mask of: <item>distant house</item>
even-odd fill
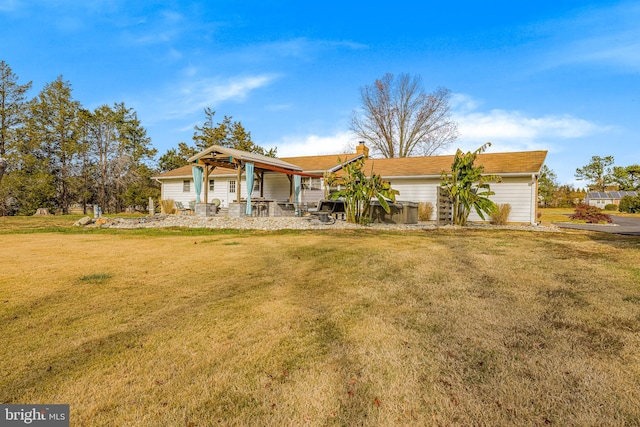
[[[635,197],[640,193],[636,191],[606,191],[602,192],[587,192],[585,199],[585,203],[592,206],[596,206],[603,209],[606,205],[611,204],[619,205],[621,199],[625,196],[630,196]]]
[[[399,191],[397,201],[414,202],[429,202],[437,207],[437,196],[441,173],[450,170],[454,155],[379,159],[368,158],[368,148],[363,144],[359,144],[355,153],[344,154],[292,157],[273,159],[249,153],[236,163],[251,162],[255,163],[252,198],[281,201],[291,200],[293,177],[298,174],[301,185],[299,203],[312,207],[325,197],[324,173],[340,171],[342,163],[366,157],[364,169],[367,174],[372,171],[391,183],[392,187]],[[502,176],[502,182],[490,184],[495,194],[490,198],[498,204],[511,204],[510,222],[537,223],[538,177],[546,156],[547,151],[479,154],[476,162],[483,165],[485,174],[496,174]],[[235,161],[230,154],[240,157],[243,153],[214,146],[191,158],[192,164],[153,177],[162,184],[161,197],[187,203],[196,199],[195,187],[193,179],[192,166],[209,162],[204,177],[205,200],[219,199],[223,208],[247,197],[246,176],[242,167],[233,168],[219,162],[230,160]],[[480,221],[474,210],[469,219],[473,221]]]

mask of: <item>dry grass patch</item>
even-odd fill
[[[319,233],[140,236],[129,234],[4,234],[0,257],[5,262],[0,280],[0,322],[4,339],[0,354],[0,401],[7,403],[70,403],[73,425],[443,425],[633,425],[640,417],[640,335],[639,238],[572,233],[452,230],[419,234]]]

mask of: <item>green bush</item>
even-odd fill
[[[606,204],[604,208],[604,210],[609,211],[616,211],[618,210],[618,206],[615,204]]]
[[[490,218],[490,223],[496,225],[505,225],[508,221],[509,216],[511,211],[511,204],[498,204],[495,212],[491,213]]]
[[[627,195],[622,198],[619,205],[619,212],[636,213],[640,213],[640,196],[635,196],[635,197]]]
[[[612,218],[608,215],[604,214],[600,208],[583,203],[581,203],[576,206],[574,214],[570,215],[570,218],[574,220],[583,220],[587,223],[591,223],[596,224],[604,222],[608,223],[612,223]]]

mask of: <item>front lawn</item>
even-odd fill
[[[145,426],[280,425],[634,425],[640,418],[640,238],[580,232],[538,233],[521,231],[452,229],[415,233],[380,233],[365,231],[283,232],[171,231],[143,234],[121,230],[107,230],[27,233],[8,227],[1,236],[0,319],[3,340],[0,349],[0,403],[69,403],[72,426],[126,425]]]

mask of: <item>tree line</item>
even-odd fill
[[[577,168],[574,176],[580,181],[584,181],[586,185],[585,189],[576,188],[572,185],[560,185],[557,181],[557,175],[545,164],[542,169],[539,180],[539,196],[542,205],[550,207],[573,207],[585,199],[587,191],[640,191],[640,165],[636,164],[624,166],[614,166],[615,161],[613,156],[592,156],[590,162],[581,168]]]
[[[32,82],[20,84],[18,77],[6,62],[0,60],[0,215],[31,215],[39,208],[45,208],[52,212],[68,214],[72,206],[81,206],[84,213],[93,205],[99,205],[105,213],[118,213],[128,210],[146,210],[149,197],[159,199],[159,186],[151,176],[186,165],[188,158],[214,144],[275,157],[277,152],[275,147],[267,150],[255,144],[241,123],[226,115],[219,124],[214,123],[215,110],[205,108],[205,120],[202,126],[195,126],[192,146],[183,141],[156,160],[157,152],[134,110],[121,103],[100,106],[91,111],[72,96],[72,85],[61,76],[49,83],[33,98],[28,97]]]
[[[80,204],[86,214],[88,205],[97,204],[106,212],[121,212],[129,207],[143,208],[149,197],[158,197],[159,189],[150,178],[154,172],[154,158],[157,152],[134,110],[121,103],[101,106],[92,111],[85,108],[73,97],[71,84],[60,76],[54,81],[46,84],[34,98],[27,97],[33,83],[19,84],[18,77],[5,61],[0,62],[0,215],[31,215],[39,208],[46,208],[53,212],[67,214],[72,205]]]

